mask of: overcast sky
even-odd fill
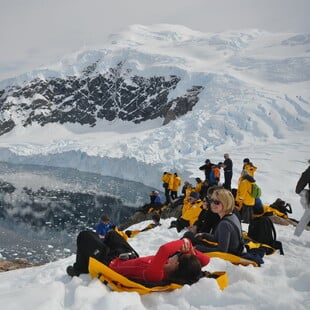
[[[88,46],[102,46],[109,35],[125,29],[128,25],[135,24],[149,25],[159,23],[182,24],[194,30],[206,32],[216,32],[254,28],[276,32],[310,32],[310,0],[150,0],[0,0],[0,80],[12,77],[58,60],[63,56]]]

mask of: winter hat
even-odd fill
[[[250,163],[250,162],[249,158],[244,158],[243,161],[243,163]]]
[[[206,163],[210,163],[210,159],[206,159],[205,162]]]
[[[199,198],[199,194],[196,192],[191,192],[190,195],[190,197],[197,199]]]

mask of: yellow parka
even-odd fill
[[[195,188],[195,192],[200,193],[201,191],[201,187],[202,189],[203,182],[197,182]]]
[[[163,174],[161,179],[163,183],[169,183],[169,182],[171,175],[170,173],[167,173]]]
[[[177,192],[179,188],[182,183],[182,181],[180,177],[178,176],[174,176],[173,181],[172,191],[173,191]]]
[[[247,205],[248,206],[254,206],[255,204],[255,198],[254,198],[251,196],[252,184],[256,183],[255,182],[251,182],[248,180],[244,178],[240,178],[238,188],[236,197],[236,201],[238,204],[240,208],[241,208],[243,204]]]
[[[169,178],[168,185],[168,189],[172,191],[173,189],[174,182],[175,176],[172,174],[171,173]]]
[[[189,226],[192,226],[198,219],[200,212],[202,211],[202,207],[203,203],[199,198],[194,204],[188,203],[190,202],[185,202],[183,206],[181,218],[185,220],[189,221]]]

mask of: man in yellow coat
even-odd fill
[[[177,173],[174,173],[173,183],[171,193],[171,197],[173,200],[177,198],[178,196],[178,190],[181,185],[182,181],[180,177],[179,177]]]

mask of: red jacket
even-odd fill
[[[179,250],[183,244],[183,238],[182,240],[178,240],[167,243],[161,246],[157,252],[156,255],[138,258],[124,261],[116,258],[110,262],[109,267],[115,271],[123,275],[132,279],[149,282],[160,282],[166,279],[166,275],[164,270],[164,266],[167,262],[168,258]],[[196,256],[199,260],[202,267],[208,264],[210,260],[208,256],[199,251],[195,249],[194,251]]]

